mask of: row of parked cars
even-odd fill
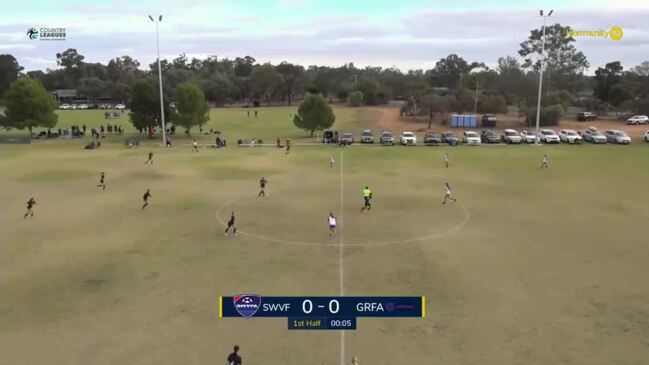
[[[649,124],[649,116],[645,115],[633,115],[626,119],[626,123],[629,125],[640,125]],[[583,113],[578,113],[577,118],[578,121],[592,121],[598,119],[597,115],[591,112],[581,112]]]
[[[116,105],[108,104],[88,104],[82,103],[84,104],[60,104],[59,107],[60,110],[75,110],[80,109],[78,110],[97,109],[102,109],[106,110],[110,109],[125,110],[125,104],[114,104]]]
[[[618,144],[631,144],[631,138],[622,130],[608,130],[602,133],[595,127],[590,127],[583,132],[578,132],[572,129],[562,129],[558,133],[552,129],[540,129],[538,134],[534,131],[506,129],[500,134],[492,130],[484,130],[480,132],[469,130],[462,132],[461,136],[457,136],[455,132],[449,131],[440,133],[430,132],[424,133],[423,144],[428,145],[436,145],[441,144],[456,145],[461,144],[472,145],[504,143],[509,144],[535,143],[556,144],[562,143],[575,144],[580,144],[585,141],[595,144],[613,143]],[[398,143],[402,145],[416,145],[418,141],[417,135],[410,131],[404,131],[397,138],[392,131],[382,131],[378,137],[378,142],[382,145],[394,145]],[[371,130],[364,130],[360,136],[359,143],[368,144],[375,143],[375,137]],[[355,139],[353,133],[343,133],[338,142],[347,145],[354,143]],[[649,142],[649,129],[644,136],[644,141]]]

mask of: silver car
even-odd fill
[[[594,127],[589,127],[587,130],[582,133],[582,137],[585,141],[596,144],[603,144],[607,143],[607,139],[605,135],[599,131]]]
[[[618,130],[607,130],[605,133],[608,142],[616,144],[629,144],[631,143],[631,139],[624,131]]]

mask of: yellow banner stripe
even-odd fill
[[[222,318],[222,296],[219,296],[219,318]]]
[[[422,296],[422,317],[423,319],[426,315],[426,297],[424,296]]]

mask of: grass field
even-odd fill
[[[0,354],[6,364],[192,364],[223,363],[233,344],[239,344],[246,364],[339,364],[340,333],[287,331],[285,319],[217,319],[217,296],[253,292],[263,295],[338,295],[341,263],[345,295],[426,295],[428,317],[404,319],[359,319],[357,331],[345,334],[346,359],[357,355],[363,364],[645,364],[649,354],[649,252],[645,225],[649,216],[649,145],[458,147],[350,147],[298,146],[288,155],[275,148],[202,149],[198,154],[187,148],[161,149],[154,143],[132,150],[114,142],[92,151],[81,150],[79,141],[50,141],[21,146],[0,145],[0,200],[3,204],[0,213]],[[263,120],[251,122],[236,109],[216,111],[215,126],[226,133],[274,140],[276,135],[303,136],[287,122],[288,108],[262,109]],[[338,129],[361,129],[355,110],[338,108]],[[367,184],[375,191],[373,210],[361,216],[361,188]],[[338,239],[329,241],[326,218],[330,211],[342,218]],[[235,210],[240,236],[224,236],[222,223]],[[440,205],[446,180],[452,185],[459,204]],[[38,201],[33,219],[23,220],[24,204],[31,195]],[[264,175],[269,181],[268,198],[257,198],[258,181]],[[148,187],[153,195],[150,206],[141,211],[141,196]],[[107,172],[107,191],[96,188],[99,170]],[[538,168],[545,152],[551,157],[550,169]],[[154,165],[143,165],[150,148],[155,152]],[[450,152],[451,168],[443,169],[443,153]],[[337,156],[337,166],[329,168],[328,155]]]

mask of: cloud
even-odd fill
[[[469,61],[481,61],[493,66],[499,56],[517,55],[519,44],[527,38],[531,29],[540,26],[541,22],[536,10],[520,8],[508,9],[437,10],[426,4],[387,16],[373,15],[371,11],[351,14],[337,13],[320,13],[309,8],[306,15],[291,16],[292,12],[283,11],[281,15],[263,16],[253,11],[236,11],[231,3],[219,2],[207,5],[204,0],[183,0],[181,8],[165,8],[174,2],[163,1],[161,7],[165,17],[160,25],[160,46],[162,54],[174,57],[182,53],[189,55],[217,55],[221,58],[251,55],[261,62],[279,62],[284,60],[304,64],[339,65],[349,61],[359,65],[396,66],[404,70],[415,68],[432,68],[437,60],[455,52]],[[114,57],[127,54],[139,60],[144,68],[155,60],[155,28],[146,17],[147,11],[142,4],[122,0],[125,9],[108,6],[105,13],[82,8],[55,17],[35,16],[33,22],[46,25],[68,24],[68,39],[64,42],[49,42],[29,41],[24,33],[27,28],[36,25],[18,21],[0,25],[0,34],[12,35],[4,44],[27,70],[49,67],[55,62],[55,54],[67,48],[76,48],[90,62],[105,62]],[[616,24],[624,28],[624,38],[617,43],[607,39],[578,39],[576,45],[589,58],[592,70],[618,58],[626,68],[636,65],[649,58],[649,29],[646,25],[649,10],[640,7],[615,9],[594,7],[590,9],[559,8],[549,20],[578,29],[607,29]],[[280,0],[279,6],[291,6],[292,0]]]

